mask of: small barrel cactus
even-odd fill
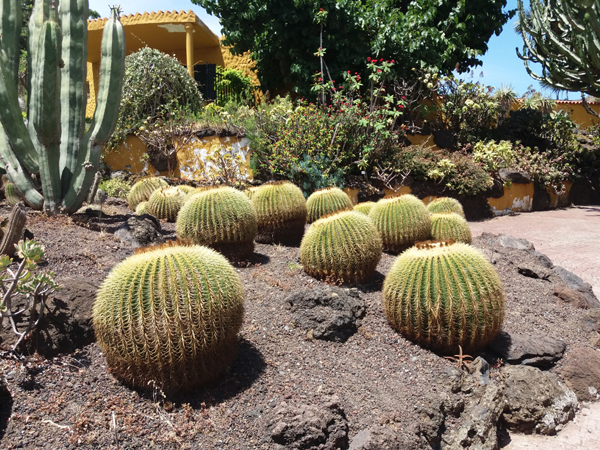
[[[408,338],[423,346],[444,354],[453,354],[459,351],[459,344],[465,352],[474,352],[486,346],[500,331],[504,315],[504,297],[501,282],[495,270],[483,254],[470,245],[448,241],[426,241],[418,244],[400,255],[388,273],[383,286],[383,304],[385,314],[392,326]]]
[[[372,208],[369,216],[375,224],[382,237],[384,250],[394,252],[400,252],[412,246],[415,242],[427,240],[430,236],[431,224],[430,216],[423,202],[413,195],[407,194],[387,199],[383,199],[377,202]]]
[[[252,254],[254,249],[254,239],[257,233],[257,217],[256,212],[250,200],[245,194],[231,187],[222,187],[197,193],[190,198],[181,209],[177,218],[176,231],[179,238],[192,240],[196,244],[209,246],[220,252],[230,259],[235,260],[243,260]]]
[[[196,188],[193,187],[188,185],[183,184],[181,185],[177,185],[176,187],[182,191],[187,195],[191,194],[196,193]]]
[[[328,188],[320,189],[312,193],[307,200],[306,204],[307,210],[307,222],[311,223],[317,220],[321,217],[335,212],[348,210],[352,209],[352,202],[349,196],[343,191],[336,187],[330,187]]]
[[[313,223],[304,236],[300,248],[300,259],[305,271],[316,278],[327,278],[334,282],[357,283],[365,283],[371,281],[382,253],[382,242],[376,227],[368,216],[357,211],[346,211],[333,214],[320,219]]]
[[[305,199],[300,188],[287,181],[278,181],[262,185],[254,193],[251,200],[257,213],[258,233],[255,241],[262,243],[298,244],[301,240],[305,228],[307,211]]]
[[[463,217],[455,213],[440,213],[431,215],[431,237],[435,240],[447,240],[452,239],[458,242],[469,244],[472,242],[472,236],[471,231],[467,222]]]
[[[150,214],[149,213],[148,206],[148,202],[146,201],[145,201],[138,204],[135,210],[136,215]]]
[[[16,186],[11,182],[7,182],[5,185],[5,195],[8,206],[14,206],[18,203],[23,201],[21,196]]]
[[[135,211],[138,204],[144,201],[148,201],[150,197],[157,189],[168,186],[168,183],[161,178],[152,177],[143,179],[135,183],[131,189],[127,197],[129,208],[133,211]]]
[[[446,197],[441,197],[434,200],[427,205],[427,209],[431,214],[440,213],[456,213],[464,218],[465,216],[463,208],[460,202],[454,198]]]
[[[369,201],[368,202],[364,202],[356,204],[353,209],[367,215],[369,215],[370,212],[372,208],[375,204],[375,202]]]
[[[185,202],[186,198],[186,194],[177,187],[162,187],[164,188],[157,189],[150,197],[148,201],[148,212],[159,219],[166,219],[170,222],[175,222],[179,211]]]
[[[241,281],[235,270],[224,257],[211,249],[199,246],[163,246],[158,248],[149,247],[146,252],[133,255],[116,266],[106,278],[98,293],[93,309],[93,324],[98,343],[106,356],[108,364],[115,376],[133,387],[151,390],[153,386],[167,391],[190,390],[219,376],[226,370],[234,358],[237,347],[237,334],[243,322],[243,291]]]

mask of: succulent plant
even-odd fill
[[[182,191],[187,195],[192,194],[197,192],[196,190],[197,188],[187,185],[183,184],[181,185],[180,185],[175,186]]]
[[[190,390],[216,378],[225,371],[234,358],[237,346],[237,334],[243,322],[243,288],[237,272],[224,257],[211,249],[200,246],[168,246],[148,247],[146,252],[133,255],[116,266],[106,278],[98,293],[93,309],[93,325],[98,342],[107,359],[108,365],[115,376],[133,387],[151,390],[153,386],[167,391]]]
[[[9,216],[0,222],[0,254],[4,254],[12,257],[16,251],[15,245],[23,238],[27,216],[23,207],[17,204],[13,208]]]
[[[156,190],[150,197],[148,201],[148,212],[159,219],[165,219],[170,222],[175,222],[178,214],[186,199],[186,194],[177,187],[171,186],[173,187],[164,187]]]
[[[423,202],[413,195],[407,194],[387,199],[383,199],[377,202],[372,208],[369,216],[375,224],[382,237],[384,250],[394,252],[400,252],[412,246],[415,242],[427,240],[430,236],[431,224],[430,216]]]
[[[440,213],[431,215],[431,238],[435,240],[448,240],[450,239],[467,244],[471,244],[472,240],[472,236],[471,231],[467,222],[463,217],[455,213]]]
[[[138,215],[149,214],[148,205],[148,201],[144,201],[140,203],[139,203],[136,208],[135,211],[136,215]]]
[[[243,193],[231,187],[222,187],[197,193],[190,198],[181,209],[177,218],[176,231],[179,238],[192,240],[196,244],[209,246],[233,260],[243,260],[252,254],[254,249],[254,239],[257,234],[257,217],[256,212],[249,198]]]
[[[446,197],[441,197],[434,200],[427,205],[427,209],[431,214],[442,213],[456,213],[465,218],[464,210],[460,202],[454,198]]]
[[[495,270],[483,254],[470,245],[448,241],[429,241],[418,244],[400,255],[387,275],[383,287],[383,304],[385,314],[392,326],[408,338],[423,346],[445,354],[453,354],[458,351],[460,345],[465,352],[474,352],[486,346],[500,331],[504,315],[504,297],[501,282]]]
[[[5,185],[5,195],[8,206],[14,206],[19,202],[23,201],[21,196],[16,186],[11,182],[7,182]]]
[[[352,209],[352,202],[349,196],[343,191],[336,187],[329,187],[317,190],[310,195],[306,202],[307,212],[307,222],[311,223],[317,220],[321,217],[339,211],[343,211]]]
[[[251,199],[253,195],[260,186],[251,186],[244,190],[244,192],[250,200]]]
[[[346,211],[332,214],[322,218],[313,223],[304,236],[300,248],[300,259],[305,271],[316,278],[327,278],[335,282],[354,283],[365,283],[371,280],[382,254],[382,242],[376,227],[368,216],[357,211]]]
[[[157,189],[168,186],[167,182],[161,178],[155,177],[149,177],[141,180],[135,183],[131,189],[127,197],[128,205],[131,210],[135,211],[138,204],[144,201],[148,201],[150,197]]]
[[[254,193],[251,200],[257,213],[258,233],[255,241],[262,243],[298,244],[301,240],[306,222],[306,201],[300,188],[287,181],[277,181],[262,185]]]
[[[375,202],[369,201],[365,202],[359,203],[353,207],[354,210],[362,213],[368,216],[372,208],[375,204]]]

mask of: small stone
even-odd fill
[[[600,390],[600,352],[594,349],[587,347],[578,347],[569,352],[565,358],[559,372],[565,381],[568,387],[574,391],[580,401],[598,400],[597,395],[591,395],[590,387],[596,390]]]
[[[574,289],[564,286],[556,286],[553,293],[557,297],[567,303],[577,308],[585,309],[589,309],[589,304],[587,300],[584,295],[580,292]]]
[[[504,247],[517,249],[522,250],[535,250],[534,245],[530,242],[524,239],[517,238],[507,235],[499,235],[497,238],[497,243]]]
[[[562,341],[546,335],[534,334],[508,333],[503,331],[489,344],[488,348],[499,355],[510,364],[520,364],[546,368],[550,367],[563,356],[566,349],[566,344]]]

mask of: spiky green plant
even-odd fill
[[[504,316],[504,299],[502,286],[496,271],[483,254],[473,247],[460,243],[428,241],[411,248],[400,255],[387,275],[383,287],[383,300],[384,312],[390,323],[406,337],[423,346],[445,354],[455,354],[461,346],[464,351],[472,354],[487,345],[500,331]]]
[[[150,197],[157,189],[168,186],[167,182],[161,178],[152,177],[143,179],[135,183],[131,189],[127,197],[129,208],[133,211],[135,211],[138,204],[144,201],[148,201]]]
[[[187,195],[189,195],[195,193],[197,188],[187,185],[183,184],[181,185],[176,186]]]
[[[130,385],[144,389],[151,389],[155,386],[168,391],[193,389],[217,377],[227,369],[234,357],[237,346],[237,334],[243,322],[243,288],[237,272],[224,257],[211,249],[199,246],[164,246],[159,248],[149,247],[146,252],[133,255],[116,266],[107,277],[99,291],[93,309],[93,325],[98,342],[107,359],[108,365],[115,376]]]
[[[463,217],[455,213],[440,213],[431,215],[431,238],[435,240],[456,240],[454,241],[467,244],[471,244],[472,240],[472,236],[471,231],[467,222]]]
[[[11,182],[7,182],[5,185],[5,195],[8,206],[13,206],[22,201],[23,201],[21,196],[18,190],[15,185]]]
[[[431,214],[442,213],[454,213],[458,214],[465,219],[464,211],[461,203],[457,200],[453,198],[447,197],[441,197],[435,199],[427,205],[427,209]]]
[[[352,202],[349,196],[343,191],[336,187],[329,187],[317,190],[310,195],[306,202],[307,212],[307,222],[311,223],[317,220],[321,217],[338,211],[343,211],[352,209]]]
[[[423,202],[413,195],[407,194],[387,199],[383,199],[377,202],[372,208],[369,216],[375,224],[383,240],[383,249],[387,251],[396,252],[402,251],[412,246],[418,241],[428,240],[430,233],[431,221],[429,213]]]
[[[307,212],[305,199],[300,188],[287,181],[278,181],[261,185],[254,193],[251,200],[257,213],[258,233],[255,241],[262,243],[296,244],[300,242],[304,231]]]
[[[244,192],[248,197],[251,200],[254,193],[259,187],[260,186],[251,186],[244,190]]]
[[[148,205],[148,201],[144,201],[140,203],[139,203],[136,208],[135,211],[136,215],[138,215],[149,214]]]
[[[249,198],[243,193],[231,187],[223,187],[198,193],[192,196],[181,209],[177,218],[176,228],[177,236],[182,239],[190,239],[196,244],[210,246],[232,260],[243,260],[250,256],[254,249],[254,239],[257,234],[257,217],[256,212]]]
[[[27,217],[26,213],[21,205],[15,205],[7,218],[3,218],[0,222],[0,254],[11,256],[15,255],[16,249],[15,245],[23,238]]]
[[[316,278],[325,278],[336,282],[340,281],[346,283],[366,283],[372,279],[382,253],[382,242],[375,226],[369,217],[357,211],[346,211],[333,214],[320,219],[313,223],[304,236],[300,248],[300,259],[305,271]]]
[[[173,186],[174,187],[164,187],[156,190],[150,197],[147,205],[149,213],[160,219],[165,219],[170,222],[175,222],[177,218],[177,215],[184,204],[187,198],[185,193],[177,187]]]
[[[27,126],[24,121],[19,107],[17,90],[20,52],[18,42],[22,32],[21,2],[17,0],[1,0],[0,5],[1,10],[0,33],[1,39],[0,70],[0,154],[9,178],[23,194],[24,200],[34,209],[43,209],[49,216],[60,212],[71,213],[77,210],[86,199],[98,167],[103,144],[108,140],[115,128],[123,82],[125,50],[125,35],[117,7],[113,8],[104,28],[101,46],[100,82],[93,120],[86,132],[85,115],[87,96],[86,82],[87,60],[87,20],[89,13],[87,0],[36,0],[32,10],[28,33],[28,86]],[[33,174],[39,174],[41,189],[35,184]]]
[[[367,202],[363,202],[359,203],[353,207],[353,210],[358,211],[368,216],[372,208],[375,204],[375,202],[369,201]]]

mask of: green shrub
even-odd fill
[[[127,199],[128,194],[131,190],[131,186],[129,182],[121,178],[118,177],[102,181],[99,186],[106,193],[108,197],[114,197],[118,198]]]
[[[243,74],[242,71],[230,68],[225,68],[218,66],[216,70],[218,75],[215,87],[217,98],[216,102],[218,106],[224,106],[230,102],[238,104],[254,103],[254,87],[251,79]]]

